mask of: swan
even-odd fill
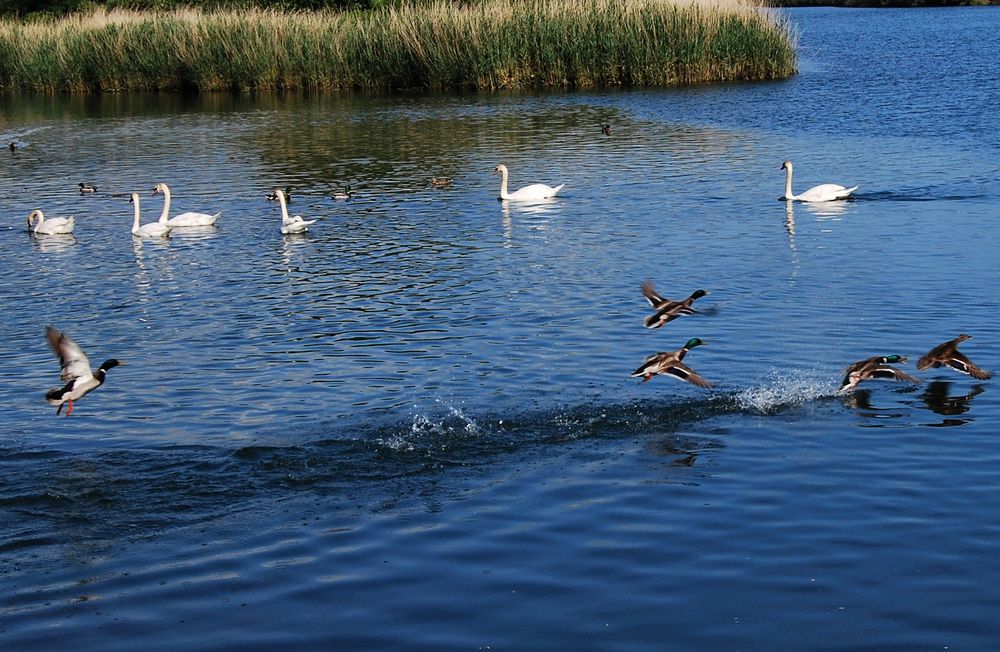
[[[140,226],[140,199],[138,193],[132,192],[130,201],[134,206],[134,218],[131,233],[137,237],[165,237],[170,235],[171,227],[161,221],[153,222]]]
[[[183,227],[206,226],[214,226],[222,212],[212,215],[204,213],[190,212],[182,213],[171,218],[168,217],[170,208],[171,194],[169,187],[164,183],[158,183],[153,190],[153,195],[160,194],[164,194],[164,203],[159,222],[172,228]]]
[[[500,174],[502,178],[499,199],[501,200],[524,201],[530,201],[544,199],[554,197],[566,184],[562,184],[554,188],[544,184],[532,184],[519,189],[512,193],[507,192],[508,182],[508,170],[504,164],[498,164],[492,174]]]
[[[301,216],[297,215],[289,217],[287,209],[285,194],[282,190],[276,188],[273,193],[267,196],[267,200],[277,200],[280,204],[282,215],[282,219],[281,234],[287,234],[302,233],[308,230],[307,226],[316,222],[316,220],[304,220]]]
[[[29,231],[35,234],[48,235],[72,234],[75,225],[75,221],[74,217],[58,217],[46,219],[41,210],[33,210],[29,215],[27,220]],[[37,217],[37,223],[33,224]]]
[[[857,190],[858,186],[848,188],[835,184],[822,184],[814,187],[798,195],[793,195],[791,189],[793,169],[793,165],[791,161],[785,160],[780,169],[786,170],[786,176],[785,191],[783,199],[788,200],[796,200],[806,202],[821,202],[839,200],[848,198],[850,194]]]

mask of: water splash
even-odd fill
[[[798,405],[824,397],[833,396],[836,392],[837,388],[827,374],[821,375],[815,370],[782,369],[772,368],[763,384],[748,388],[736,394],[734,398],[741,409],[750,410],[765,414],[772,414],[780,409]]]
[[[483,436],[483,430],[475,420],[465,414],[461,408],[444,403],[438,398],[435,403],[444,408],[445,414],[441,416],[433,416],[420,412],[414,413],[407,431],[390,433],[376,438],[375,442],[379,445],[398,451],[413,451],[419,446],[423,448],[439,446],[444,449],[456,438],[464,439]]]

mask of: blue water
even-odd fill
[[[370,97],[3,96],[0,140],[19,144],[0,158],[0,305],[4,306],[0,357],[0,649],[352,649],[991,650],[1000,638],[1000,473],[997,385],[942,370],[921,371],[922,385],[872,381],[848,397],[835,394],[847,363],[892,352],[916,358],[938,343],[970,332],[962,350],[984,368],[999,371],[1000,91],[995,72],[998,8],[788,11],[800,39],[800,73],[787,81],[624,92]],[[127,361],[67,417],[56,417],[41,395],[58,384],[58,367],[42,335],[46,323],[68,331],[97,364],[110,356]],[[162,203],[150,190],[161,180],[172,186],[174,211],[223,211],[219,229],[176,235],[167,242],[133,242],[127,191],[140,191],[145,221],[156,219]],[[706,391],[659,376],[644,384],[628,375],[652,352],[679,348],[691,336],[708,341],[685,360],[716,386]],[[700,313],[649,332],[640,286],[644,278],[675,299],[706,288]],[[824,182],[861,186],[854,200],[831,206],[785,205],[780,164],[793,159],[796,191]],[[557,200],[534,206],[503,205],[491,169],[501,161],[511,169],[512,185],[567,183]],[[273,187],[291,185],[293,212],[318,221],[305,237],[280,236],[278,209],[263,198]],[[78,219],[74,238],[31,238],[23,220],[33,208]],[[454,177],[450,188],[431,188],[431,176]],[[96,195],[78,195],[79,181],[97,184]],[[329,198],[350,183],[352,200]]]

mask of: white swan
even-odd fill
[[[138,193],[132,192],[130,201],[134,206],[134,218],[131,232],[134,236],[142,238],[147,237],[168,237],[171,230],[170,226],[159,221],[150,223],[140,226],[140,199]]]
[[[848,188],[835,184],[822,184],[814,187],[798,195],[794,195],[791,188],[792,184],[793,165],[791,161],[785,160],[780,169],[786,170],[786,176],[785,191],[783,199],[788,200],[794,200],[806,202],[821,202],[845,199],[859,187],[857,186]]]
[[[153,195],[160,194],[164,194],[164,203],[159,222],[172,228],[202,226],[213,226],[221,215],[221,212],[211,215],[206,213],[190,212],[186,212],[179,214],[173,218],[169,218],[169,213],[171,198],[170,188],[164,183],[158,183],[153,190]]]
[[[502,178],[499,198],[500,200],[523,201],[530,201],[544,199],[553,197],[566,185],[562,184],[554,188],[544,184],[532,184],[519,189],[512,193],[508,193],[508,170],[504,164],[498,164],[492,174],[500,174]]]
[[[27,220],[29,231],[35,234],[50,235],[72,234],[75,224],[75,218],[71,216],[67,218],[65,217],[58,217],[46,219],[41,210],[33,210],[29,215]],[[37,217],[37,223],[33,224]]]
[[[302,233],[308,230],[308,226],[316,222],[316,220],[304,220],[300,215],[289,216],[287,209],[285,194],[281,189],[275,189],[273,193],[266,198],[270,200],[277,200],[280,205],[282,216],[281,234],[287,234]]]

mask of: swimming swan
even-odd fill
[[[41,210],[33,210],[29,215],[27,220],[29,231],[35,234],[48,235],[72,234],[75,224],[75,219],[71,216],[67,218],[63,217],[58,217],[46,219]],[[37,223],[33,224],[37,217]]]
[[[798,195],[792,195],[792,182],[793,166],[792,162],[785,160],[780,169],[786,170],[786,176],[785,191],[783,199],[788,200],[794,200],[806,202],[819,202],[839,200],[848,198],[858,187],[846,188],[836,184],[822,184],[814,187]]]
[[[302,233],[308,230],[307,226],[316,222],[316,220],[304,220],[301,216],[297,215],[289,217],[287,207],[285,195],[282,190],[276,188],[273,193],[267,196],[269,201],[277,200],[281,206],[282,219],[281,234],[289,234]]]
[[[532,184],[519,189],[512,193],[508,193],[508,170],[504,164],[498,164],[492,174],[500,174],[502,178],[499,198],[500,200],[523,201],[528,201],[539,200],[554,197],[566,184],[562,184],[554,188],[544,184]]]
[[[204,213],[190,212],[182,213],[170,219],[169,214],[171,195],[169,187],[164,183],[158,183],[153,190],[153,195],[160,194],[164,194],[164,203],[159,222],[172,228],[183,227],[206,226],[214,226],[222,212],[212,215]]]
[[[160,221],[148,223],[144,225],[140,226],[140,199],[138,193],[132,192],[130,202],[134,207],[134,218],[131,232],[134,236],[142,238],[149,237],[168,237],[171,230],[170,226]]]

